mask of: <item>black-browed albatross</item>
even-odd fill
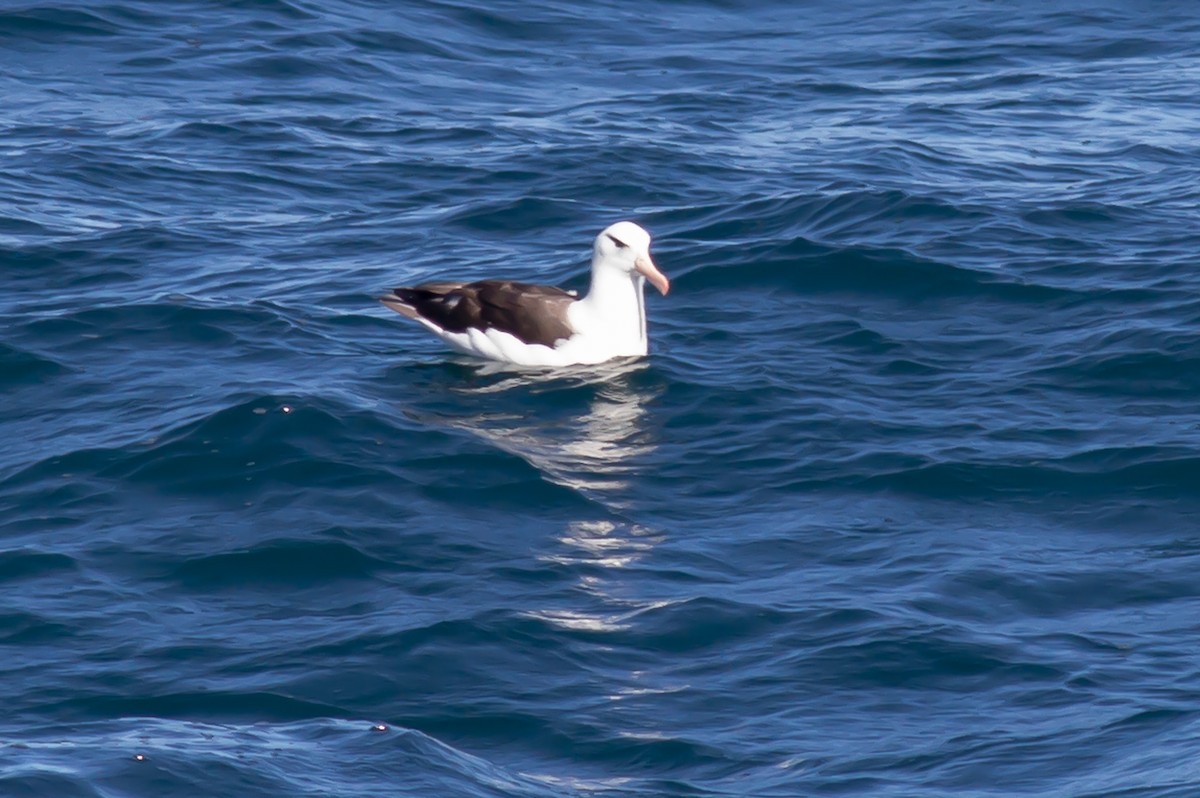
[[[643,285],[647,279],[665,296],[670,281],[656,268],[649,253],[650,235],[635,223],[624,221],[613,224],[598,235],[593,246],[591,283],[587,294],[582,297],[555,287],[500,280],[470,282],[437,282],[398,288],[380,298],[387,307],[422,324],[457,351],[509,363],[530,366],[560,366],[598,363],[618,357],[647,355],[648,345]]]

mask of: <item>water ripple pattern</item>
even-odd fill
[[[1188,3],[926,3],[655,0],[636,4],[454,0],[10,0],[0,5],[0,500],[0,795],[28,798],[515,796],[1061,796],[1182,798],[1200,793],[1200,406],[1200,19]],[[621,217],[648,227],[673,293],[650,297],[651,357],[594,368],[533,372],[485,366],[454,354],[374,301],[385,288],[425,279],[503,276],[583,288],[591,237]]]

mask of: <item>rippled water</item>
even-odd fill
[[[8,0],[0,15],[0,675],[0,794],[7,796],[678,796],[913,795],[1193,796],[1200,790],[1200,529],[1200,225],[1200,20],[1189,3],[704,3],[376,3],[365,0]],[[382,289],[424,278],[504,276],[582,287],[594,233],[621,217],[647,226],[673,293],[649,298],[653,352],[646,360],[555,372],[515,372],[465,360],[374,301]]]

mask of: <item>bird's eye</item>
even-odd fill
[[[628,245],[624,243],[612,235],[606,233],[606,236],[612,241],[620,248],[626,248]]]

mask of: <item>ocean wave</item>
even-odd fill
[[[52,358],[6,344],[0,342],[0,385],[9,388],[17,388],[26,385],[36,385],[47,379],[70,372],[71,369]]]
[[[393,566],[390,562],[373,557],[345,541],[300,541],[292,537],[258,544],[249,550],[223,552],[187,559],[174,568],[170,577],[188,588],[210,590],[225,587],[270,590],[281,584],[292,587],[299,587],[316,582],[327,584],[331,581],[369,579],[377,572],[390,570]]]
[[[1157,497],[1170,500],[1182,496],[1200,475],[1200,458],[1187,451],[1176,452],[1160,447],[1105,448],[1055,459],[994,462],[949,461],[918,463],[909,468],[866,476],[854,481],[863,487],[911,492],[933,496],[986,497],[997,499],[1022,495],[1050,499],[1074,498]]]
[[[944,632],[924,632],[906,627],[898,638],[878,639],[826,646],[807,656],[802,667],[819,670],[825,677],[843,685],[846,681],[878,689],[912,688],[933,680],[944,689],[965,691],[1011,684],[1027,684],[1031,682],[1059,683],[1067,676],[1062,670],[1039,662],[1015,660],[1011,648],[1000,644],[958,638]]]
[[[48,498],[60,489],[63,473],[82,485],[92,481],[196,496],[221,495],[225,502],[263,500],[273,496],[283,497],[309,484],[351,492],[385,484],[400,485],[429,499],[453,499],[465,490],[503,506],[576,504],[584,499],[574,491],[560,487],[520,457],[501,450],[481,448],[471,439],[407,423],[397,427],[395,417],[338,406],[327,401],[280,397],[257,397],[245,399],[150,437],[118,446],[64,452],[25,467],[0,481],[0,491]],[[394,459],[389,453],[401,445],[405,456]],[[342,446],[330,447],[329,440],[344,440]]]
[[[121,33],[121,26],[105,17],[104,12],[92,12],[64,4],[61,8],[52,6],[41,8],[12,9],[0,12],[0,30],[19,40],[25,37],[35,41],[54,42],[66,36],[113,36]]]
[[[1196,367],[1200,365],[1200,339],[1196,334],[1180,330],[1170,331],[1128,330],[1087,336],[1086,352],[1056,353],[1030,371],[1030,378],[1038,382],[1046,381],[1072,392],[1096,393],[1111,396],[1156,396],[1161,397],[1191,395],[1199,386]]]
[[[984,272],[924,257],[899,249],[858,246],[829,246],[799,237],[781,242],[755,243],[738,247],[739,258],[745,259],[735,267],[729,266],[731,245],[710,248],[686,274],[687,284],[694,290],[705,290],[756,287],[781,288],[803,294],[826,292],[852,293],[865,296],[880,295],[913,301],[959,297],[987,298],[1009,302],[1035,302],[1071,297],[1075,292],[1070,289],[1039,284],[992,272]],[[711,259],[718,262],[706,265],[703,261]]]
[[[75,636],[77,632],[71,625],[54,620],[38,613],[20,611],[0,613],[0,643],[16,646],[32,646],[57,643]]]
[[[100,795],[89,784],[119,785],[122,795],[152,795],[165,790],[180,794],[233,791],[252,798],[330,789],[343,796],[377,796],[381,791],[405,795],[469,795],[484,798],[548,798],[552,796],[594,794],[595,785],[581,779],[578,792],[568,784],[516,772],[453,747],[417,731],[366,720],[310,720],[269,725],[211,724],[135,716],[79,726],[73,741],[63,742],[53,729],[38,730],[19,739],[0,740],[0,746],[20,748],[22,763],[0,766],[0,784],[14,795],[42,795],[48,788],[70,796]]]
[[[74,558],[61,553],[22,549],[0,552],[0,582],[15,581],[26,579],[35,579],[41,576],[73,571],[78,568],[78,563]]]

